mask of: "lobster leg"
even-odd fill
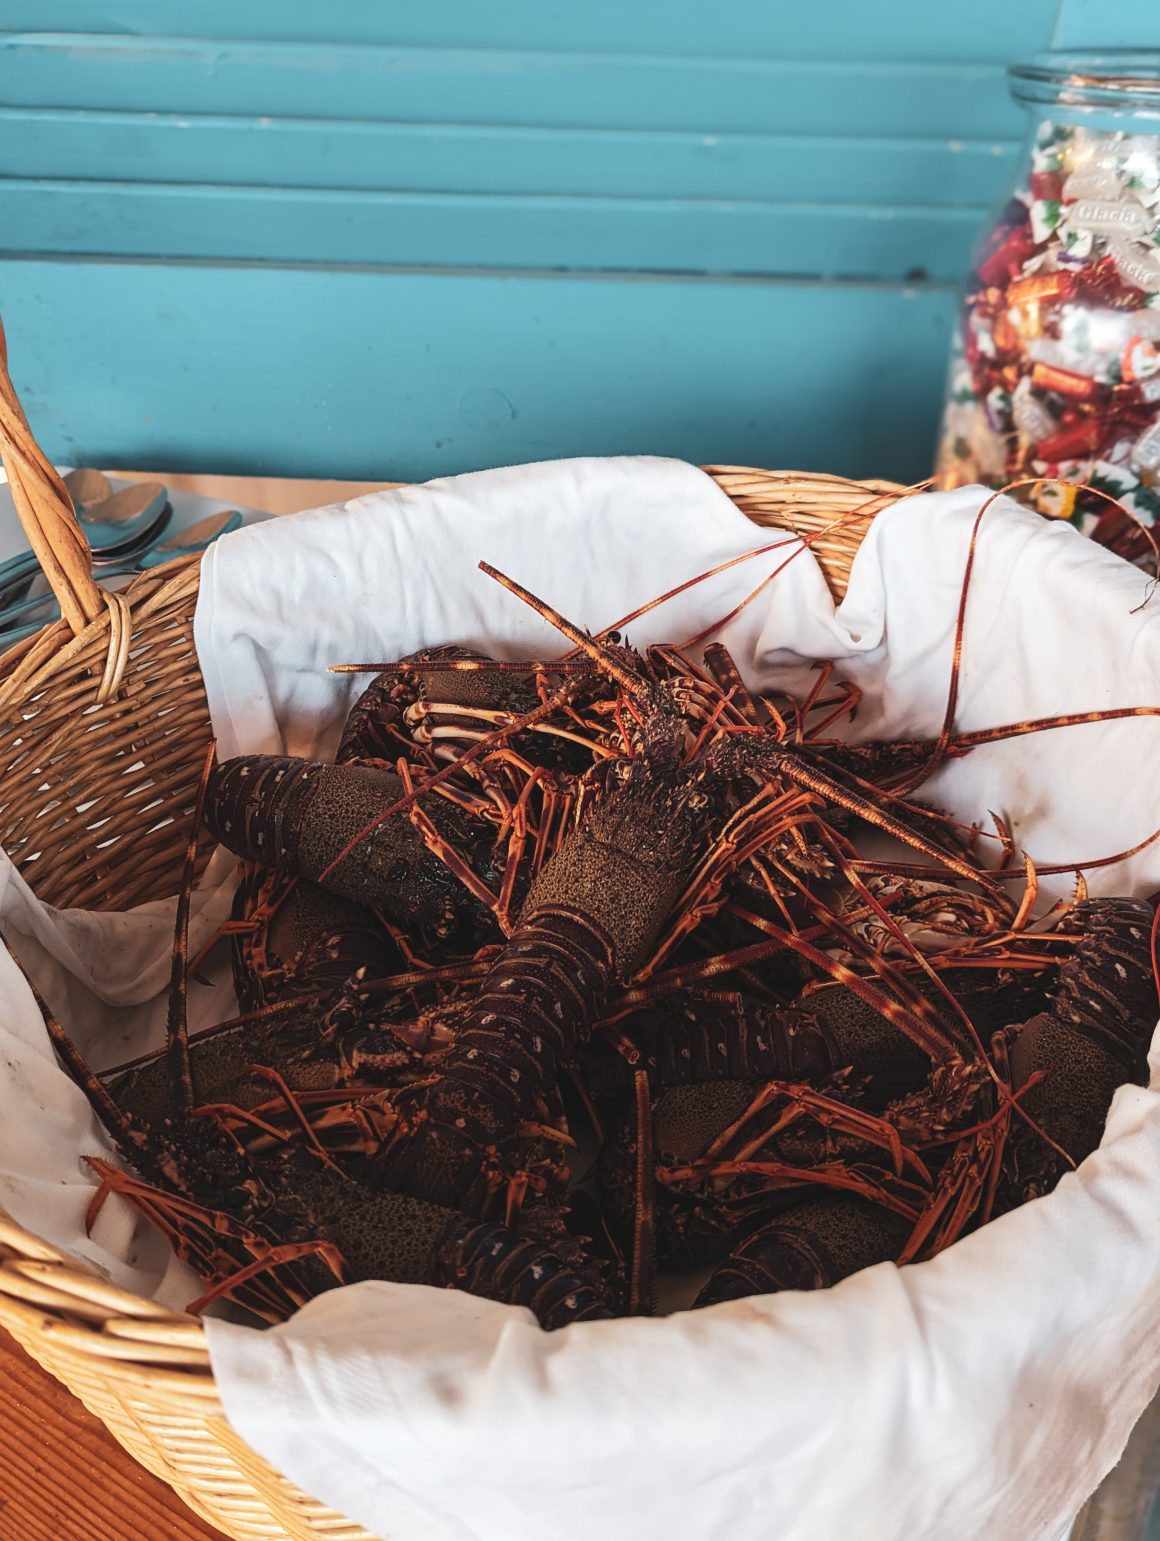
[[[654,1166],[652,1135],[653,1121],[647,1071],[637,1069],[634,1073],[634,1087],[636,1111],[635,1191],[632,1262],[630,1281],[629,1314],[652,1313],[654,1293],[655,1223]]]
[[[914,1198],[923,1191],[904,1183],[891,1183],[860,1171],[843,1163],[829,1162],[807,1167],[779,1161],[726,1161],[698,1161],[657,1168],[657,1181],[672,1186],[713,1184],[728,1178],[752,1178],[757,1181],[749,1192],[772,1192],[799,1187],[820,1186],[855,1193],[913,1221],[919,1213]]]

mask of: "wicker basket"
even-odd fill
[[[105,593],[92,580],[88,547],[65,488],[33,439],[6,372],[0,332],[0,448],[22,525],[61,603],[62,619],[0,656],[0,717],[4,762],[0,785],[0,842],[43,900],[62,907],[123,908],[176,891],[199,772],[212,733],[192,635],[200,559],[184,558],[143,575],[118,596]],[[111,1286],[0,1214],[0,1324],[99,1417],[132,1455],[176,1490],[193,1509],[239,1541],[328,1538],[332,1541],[372,1541],[364,1530],[296,1490],[236,1436],[223,1417],[199,1321]],[[710,466],[710,474],[756,525],[775,525],[807,537],[836,595],[843,593],[853,554],[871,516],[902,493],[892,482],[858,483],[823,475]]]

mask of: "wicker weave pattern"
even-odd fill
[[[43,899],[58,904],[118,909],[175,891],[210,724],[192,637],[199,559],[178,561],[141,578],[127,591],[128,615],[90,608],[73,626],[65,619],[0,657],[0,726],[4,754],[0,796],[0,839]],[[366,1531],[298,1492],[237,1437],[224,1420],[200,1323],[111,1286],[0,1214],[0,1323],[94,1412],[133,1456],[178,1492],[193,1509],[239,1541],[373,1541]],[[784,527],[809,539],[836,596],[843,594],[853,554],[870,517],[901,494],[896,486],[800,473],[712,466],[710,473],[756,524]],[[33,491],[42,525],[73,518],[50,479],[41,477]],[[113,675],[117,691],[99,706],[96,698]],[[13,425],[0,421],[6,465]],[[0,388],[0,419],[8,400]]]
[[[110,617],[103,616],[73,639],[64,620],[19,644],[0,661],[0,841],[42,898],[60,907],[124,908],[174,892],[180,870],[183,832],[192,813],[201,758],[210,736],[207,705],[191,634],[200,560],[193,556],[143,576],[126,591],[133,630],[119,690],[101,705],[94,700],[94,686],[103,674],[109,651]]]

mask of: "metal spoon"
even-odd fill
[[[155,544],[137,560],[135,571],[151,570],[166,563],[204,550],[217,539],[240,528],[243,523],[243,516],[238,510],[224,510],[203,518],[186,527],[169,538]]]
[[[162,566],[166,563],[204,550],[218,538],[239,528],[243,522],[241,513],[235,510],[226,510],[202,519],[165,541],[143,552],[134,563],[107,568],[102,574],[106,578],[128,576]],[[60,617],[59,605],[51,594],[37,594],[16,601],[0,611],[0,645],[8,645]],[[20,627],[12,627],[10,623],[35,614],[35,621]]]
[[[123,561],[132,553],[154,542],[167,525],[171,512],[166,489],[160,483],[142,483],[127,487],[96,505],[77,511],[91,548],[94,568]],[[28,582],[40,569],[35,553],[28,549],[0,563],[0,601],[7,597],[16,584]]]
[[[158,482],[144,482],[130,485],[110,494],[98,503],[82,505],[77,511],[79,520],[91,534],[90,543],[95,539],[100,549],[111,543],[118,544],[143,521],[160,514],[169,505],[168,490]]]
[[[63,477],[64,484],[71,497],[79,517],[83,510],[99,505],[112,495],[112,487],[107,477],[100,471],[90,467],[83,467],[72,470]]]

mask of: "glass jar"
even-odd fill
[[[943,487],[979,482],[997,487],[1026,478],[1034,483],[1018,495],[1045,513],[1070,519],[1095,539],[1133,560],[1152,562],[1152,543],[1141,529],[1160,520],[1160,54],[1126,51],[1092,55],[1049,53],[1008,71],[1014,97],[1032,111],[1032,130],[1013,191],[976,253],[953,351],[938,457],[938,478]]]

